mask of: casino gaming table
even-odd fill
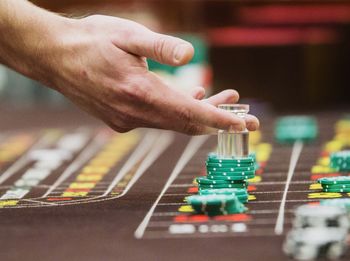
[[[0,114],[0,209],[1,221],[0,230],[1,260],[240,260],[289,260],[282,252],[282,244],[286,234],[292,225],[294,207],[302,204],[318,202],[321,198],[333,197],[320,192],[315,180],[324,173],[311,170],[317,163],[325,143],[333,139],[335,123],[343,116],[335,112],[314,113],[319,125],[319,137],[314,143],[283,145],[275,143],[273,132],[275,118],[272,114],[261,117],[262,125],[261,131],[251,135],[250,141],[261,167],[247,189],[250,193],[247,213],[212,217],[194,214],[184,200],[186,196],[197,193],[194,177],[204,175],[206,154],[216,148],[216,136],[205,136],[191,137],[167,131],[141,129],[122,134],[113,132],[97,121],[74,109],[60,110],[37,109],[21,111],[2,108]],[[290,181],[287,180],[292,155],[298,156]],[[337,197],[349,197],[346,193],[338,193]],[[348,253],[343,260],[350,260]]]

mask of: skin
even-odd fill
[[[170,88],[156,75],[148,70],[146,56],[165,64],[180,66],[189,62],[193,56],[194,50],[191,44],[178,38],[156,33],[141,25],[132,21],[108,16],[95,15],[80,19],[67,18],[44,10],[24,0],[0,0],[0,34],[7,37],[0,37],[0,62],[25,75],[41,82],[64,95],[79,107],[103,121],[117,132],[125,132],[140,127],[146,127],[172,130],[192,135],[205,134],[215,129],[236,130],[248,129],[254,131],[260,126],[256,117],[249,115],[243,119],[217,108],[217,104],[238,102],[239,96],[235,90],[227,90],[206,99],[204,88],[194,87],[188,95]]]

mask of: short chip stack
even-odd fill
[[[241,213],[245,211],[244,205],[239,201],[235,195],[194,195],[186,198],[186,200],[198,214],[205,214],[211,216],[221,215],[225,215],[237,213]]]
[[[330,155],[330,166],[340,172],[350,172],[350,150],[345,150],[343,151],[335,152]]]
[[[350,176],[339,176],[335,177],[327,177],[318,179],[318,183],[320,183],[324,192],[334,192],[341,193],[346,192],[346,193],[350,192]]]
[[[221,189],[203,189],[199,191],[199,194],[202,195],[235,195],[240,202],[243,203],[247,203],[248,201],[248,197],[249,195],[246,189],[236,188],[225,188]]]
[[[247,184],[247,179],[255,178],[255,158],[251,155],[247,157],[243,158],[223,158],[225,159],[218,158],[216,154],[213,153],[209,154],[206,162],[207,176],[208,179],[217,181],[222,180],[229,182],[229,181],[233,181],[237,184],[245,184],[241,187],[245,188]]]
[[[275,133],[276,140],[281,143],[294,143],[295,141],[299,141],[308,142],[312,141],[316,138],[318,133],[318,129],[316,120],[312,117],[308,116],[285,116],[287,117],[282,117],[276,122]]]

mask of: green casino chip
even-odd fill
[[[342,150],[344,151],[335,152],[330,155],[330,165],[331,167],[336,169],[340,172],[350,172],[350,150]]]
[[[244,203],[248,202],[248,193],[246,189],[238,188],[225,188],[223,189],[205,189],[199,190],[199,194],[202,195],[236,195],[236,196],[240,202]]]
[[[223,176],[215,175],[216,176],[212,175],[208,175],[207,178],[209,179],[218,180],[222,179],[225,180],[242,181],[246,181],[248,179],[254,178],[255,176],[256,175],[239,176],[227,176],[221,175]]]
[[[208,158],[207,161],[209,163],[215,163],[232,164],[230,163],[236,164],[249,163],[253,163],[255,162],[254,158],[250,157],[246,157],[248,158],[235,158],[229,159],[225,158],[221,159],[213,158]]]
[[[238,176],[216,176],[208,175],[207,178],[213,180],[227,180],[232,182],[230,183],[243,183],[248,184],[247,181],[240,176],[236,177]]]
[[[243,184],[218,184],[212,185],[202,184],[198,184],[198,188],[201,189],[213,189],[230,188],[245,188],[248,186],[246,185],[242,183]]]
[[[204,207],[210,206],[225,207],[229,202],[233,202],[237,199],[235,195],[192,195],[187,197],[186,196],[186,201],[193,206],[197,207],[201,207],[206,206]]]
[[[333,188],[335,189],[331,188],[327,189],[328,188],[324,188],[323,191],[325,192],[340,193],[348,193],[350,192],[350,188],[339,188],[337,189]]]
[[[197,213],[203,213],[211,216],[218,215],[223,215],[237,213],[241,213],[245,211],[245,208],[235,195],[194,195],[186,198],[186,200],[192,207]]]
[[[330,160],[332,163],[332,161],[336,163],[349,163],[350,165],[350,150],[345,150],[341,151],[335,152],[330,155]]]
[[[229,168],[223,167],[207,167],[207,171],[216,171],[229,172],[233,172],[250,171],[255,171],[255,166],[251,167],[233,167]]]
[[[246,189],[234,188],[225,188],[223,189],[205,189],[200,191],[199,193],[202,195],[210,195],[214,194],[219,195],[231,195],[233,194],[237,196],[241,196],[247,195],[248,197],[248,193]]]
[[[304,141],[306,142],[314,140],[318,136],[318,131],[317,122],[315,118],[308,116],[285,116],[287,117],[282,117],[276,122],[275,131],[275,137],[279,143],[292,143],[296,141]]]
[[[208,171],[207,173],[208,177],[209,175],[212,176],[253,176],[255,175],[255,171],[250,171],[234,172],[230,172],[214,171]]]
[[[324,189],[335,189],[346,188],[350,188],[350,184],[335,184],[329,185],[323,184],[322,187]]]
[[[323,185],[344,184],[350,184],[350,176],[339,176],[335,177],[328,177],[320,178],[316,181],[319,181],[317,182]]]
[[[249,167],[255,167],[255,163],[218,163],[206,162],[206,167],[213,168],[226,168]]]
[[[222,179],[217,179],[219,180],[213,179],[209,179],[205,177],[197,177],[196,180],[198,184],[203,185],[201,184],[208,185],[215,185],[228,184],[232,184],[236,182],[234,180]]]

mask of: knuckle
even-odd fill
[[[156,59],[157,58],[159,60],[163,60],[166,46],[168,41],[166,37],[163,36],[158,38],[157,39],[154,44],[154,48],[153,52]]]
[[[192,119],[192,114],[190,110],[188,108],[184,107],[182,108],[178,111],[178,115],[179,119],[187,124],[190,124]]]
[[[135,100],[142,100],[145,94],[145,88],[140,84],[136,80],[136,82],[133,81],[128,84],[123,88],[124,90],[125,95],[130,99]]]
[[[196,125],[190,124],[186,124],[184,127],[184,131],[186,134],[193,135],[198,135],[202,133],[202,128]]]
[[[145,104],[150,104],[152,101],[151,88],[146,87],[144,81],[138,80],[136,80],[127,87],[126,88],[125,93],[128,99]]]

